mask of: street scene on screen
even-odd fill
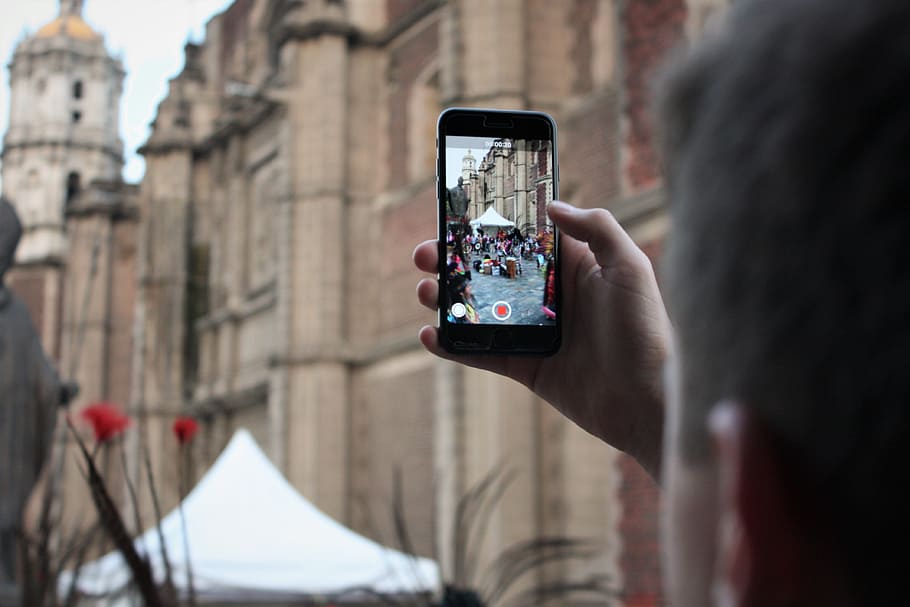
[[[553,227],[546,214],[546,207],[553,198],[552,148],[549,141],[448,136],[446,140],[446,216],[448,321],[452,323],[534,325],[553,325],[558,314],[555,291],[556,261]]]

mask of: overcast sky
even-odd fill
[[[479,138],[459,137],[462,143],[468,143],[470,139],[475,139],[475,145],[468,147],[456,147],[447,145],[446,154],[446,173],[444,177],[444,182],[447,188],[451,188],[456,186],[458,177],[462,176],[463,157],[469,152],[475,159],[475,171],[479,166],[482,161],[491,147],[487,145],[491,140],[488,138]]]
[[[130,182],[139,182],[144,172],[144,162],[134,152],[149,136],[149,123],[153,120],[157,106],[167,92],[167,80],[179,72],[183,64],[183,47],[187,40],[199,42],[203,39],[205,22],[231,4],[231,0],[85,0],[84,19],[105,37],[108,50],[121,59],[127,72],[121,104],[121,133],[125,146],[126,164],[123,177]],[[16,45],[27,33],[32,33],[56,16],[59,10],[58,0],[0,0],[0,57],[3,61],[2,80],[0,87],[0,136],[6,132],[9,115],[9,80],[8,65]]]

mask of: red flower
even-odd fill
[[[181,445],[190,442],[199,429],[198,423],[191,417],[179,417],[175,419],[172,427],[174,434]]]
[[[115,404],[107,402],[98,402],[85,407],[79,415],[92,426],[96,441],[100,443],[106,442],[122,433],[131,424],[131,419],[122,413]]]

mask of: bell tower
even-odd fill
[[[8,284],[24,299],[46,350],[58,362],[64,354],[64,311],[73,305],[66,301],[65,290],[82,289],[72,278],[89,272],[84,260],[93,257],[79,249],[93,246],[68,218],[80,199],[88,199],[92,182],[120,183],[124,154],[119,135],[119,107],[124,71],[120,62],[108,54],[102,36],[82,19],[83,0],[61,0],[57,17],[18,44],[10,63],[10,121],[0,154],[3,195],[14,205],[24,228]]]
[[[476,160],[471,151],[469,150],[462,160],[462,177],[465,182],[469,181],[474,173],[476,172]]]
[[[112,181],[119,179],[123,163],[119,127],[119,104],[124,73],[121,63],[107,53],[102,36],[93,30],[82,18],[83,0],[61,0],[58,16],[18,45],[10,65],[11,100],[8,130],[3,142],[2,159],[2,190],[15,206],[23,223],[24,233],[17,255],[17,262],[28,264],[61,264],[67,253],[65,222],[67,208],[90,182],[97,179]]]

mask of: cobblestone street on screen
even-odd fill
[[[481,323],[500,323],[493,315],[493,305],[501,301],[507,302],[512,308],[511,318],[502,324],[549,324],[542,310],[544,286],[544,269],[538,270],[534,261],[522,260],[522,273],[512,280],[504,275],[489,275],[472,272],[472,286],[477,305],[476,309]]]

